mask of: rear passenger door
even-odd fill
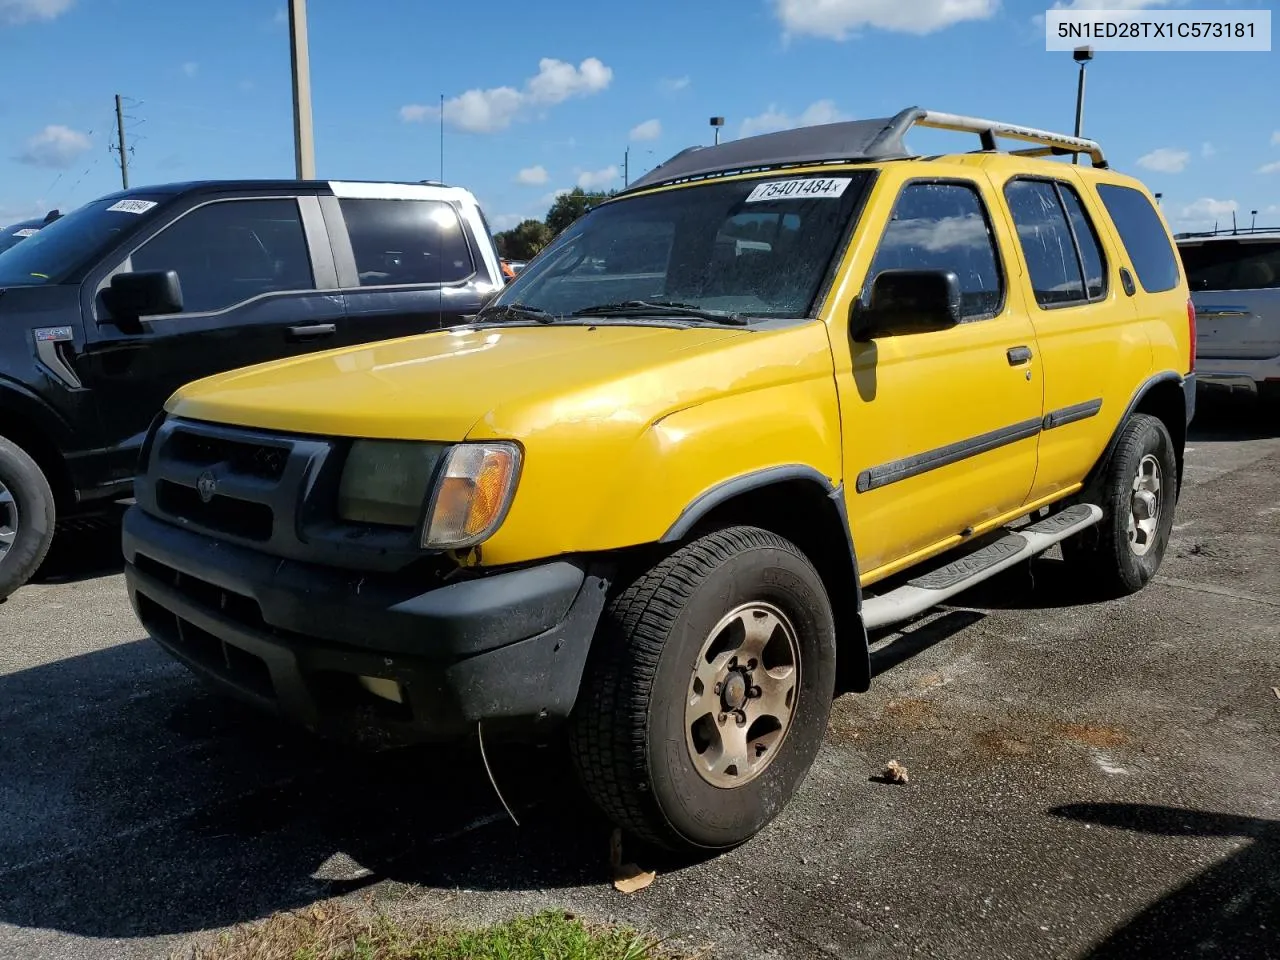
[[[411,184],[408,196],[339,196],[324,199],[326,217],[334,245],[336,267],[346,302],[348,320],[341,338],[344,343],[359,343],[409,336],[459,324],[478,312],[488,294],[502,283],[497,277],[491,279],[473,225],[458,206],[444,198],[413,197]]]

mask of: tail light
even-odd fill
[[[1197,350],[1197,320],[1196,309],[1193,301],[1188,298],[1187,305],[1187,312],[1189,335],[1190,342],[1189,373],[1194,373],[1196,368]]]

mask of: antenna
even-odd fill
[[[441,184],[445,184],[444,169],[444,143],[445,129],[444,106],[445,98],[442,92],[440,98],[440,180]]]
[[[1234,209],[1232,212],[1232,231],[1233,235],[1238,232],[1237,223],[1236,211]]]

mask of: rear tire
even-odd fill
[[[54,497],[48,482],[38,466],[23,450],[0,436],[0,600],[5,599],[29,580],[43,561],[52,542],[55,525]]]
[[[570,745],[577,770],[588,794],[616,824],[665,849],[683,852],[723,850],[753,837],[780,812],[804,780],[823,739],[832,703],[836,670],[835,632],[831,607],[819,575],[795,545],[767,531],[740,525],[710,533],[686,545],[628,584],[610,601],[597,633],[570,730]]]
[[[1135,414],[1125,423],[1098,487],[1099,502],[1105,514],[1098,525],[1062,543],[1063,558],[1080,578],[1108,598],[1124,596],[1139,592],[1158,572],[1172,530],[1178,480],[1176,455],[1170,433],[1161,421],[1147,414]]]

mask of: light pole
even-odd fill
[[[715,145],[719,145],[720,141],[720,131],[725,123],[725,118],[721,116],[722,117],[711,117],[709,122],[711,127],[714,129],[715,141]]]
[[[1251,222],[1251,231],[1256,229],[1256,219],[1258,211],[1253,209],[1251,212],[1252,221]]]
[[[1094,57],[1092,47],[1084,46],[1075,49],[1072,57],[1079,66],[1078,84],[1074,134],[1077,139],[1082,136],[1084,103],[1086,80],[1086,66]],[[1079,164],[1079,153],[1074,153],[1072,163]]]
[[[309,60],[306,19],[306,0],[289,0],[289,20],[291,55],[296,177],[301,180],[315,179],[315,165],[309,70]]]

